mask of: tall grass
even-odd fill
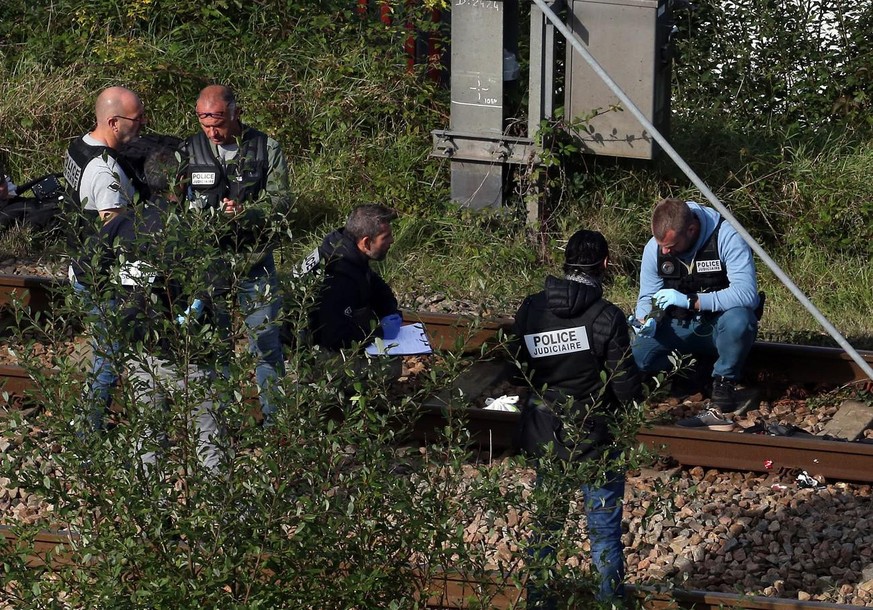
[[[97,1],[86,11],[73,0],[65,0],[29,13],[23,0],[11,0],[0,69],[6,92],[0,99],[0,159],[19,182],[61,168],[61,157],[70,139],[92,128],[92,102],[101,87],[121,83],[138,91],[147,105],[151,130],[184,136],[198,129],[191,110],[199,88],[211,82],[225,82],[236,88],[246,121],[278,138],[290,162],[298,209],[294,240],[282,249],[287,264],[304,255],[358,203],[374,201],[398,207],[397,242],[382,270],[409,307],[426,292],[469,302],[472,309],[511,314],[524,295],[539,288],[546,273],[559,273],[563,241],[582,227],[603,231],[611,243],[612,278],[606,293],[627,310],[635,301],[639,261],[653,204],[664,195],[704,200],[669,161],[644,166],[568,154],[559,172],[550,174],[548,215],[534,228],[523,221],[530,175],[501,212],[480,215],[457,209],[448,201],[449,163],[429,157],[432,129],[448,126],[448,93],[406,69],[401,18],[390,28],[361,18],[342,2],[235,5],[221,9],[182,0],[170,10],[145,10],[147,2],[134,2],[122,7]],[[715,111],[684,87],[677,97],[672,139],[675,147],[748,229],[837,325],[858,338],[870,335],[865,313],[873,310],[867,259],[873,252],[873,149],[865,122],[830,122],[825,128],[749,120],[744,105]],[[759,281],[771,296],[761,332],[772,338],[819,334],[818,326],[762,266]],[[695,78],[694,64],[679,62],[675,68],[679,82]],[[706,43],[694,38],[683,45]]]

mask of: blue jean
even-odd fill
[[[741,379],[745,362],[757,335],[758,323],[754,310],[738,306],[720,313],[708,313],[685,320],[665,317],[658,322],[654,336],[650,337],[637,336],[632,345],[633,356],[640,370],[648,372],[666,371],[672,367],[668,357],[673,350],[685,355],[717,357],[712,374],[736,381]]]
[[[273,388],[277,379],[284,375],[284,358],[280,337],[280,326],[277,322],[280,315],[281,300],[278,291],[278,282],[273,254],[269,253],[262,262],[254,267],[247,278],[239,282],[237,289],[237,300],[247,328],[250,352],[257,356],[256,369],[256,378],[259,389],[259,399],[265,422],[270,423],[276,410],[276,406],[273,397]],[[228,312],[220,312],[218,324],[230,329],[230,320]]]
[[[107,313],[115,311],[116,303],[111,299],[103,304],[94,302],[87,288],[79,282],[73,282],[73,289],[82,299],[88,310],[88,318],[92,320],[90,345],[92,352],[92,361],[91,384],[86,399],[86,421],[91,431],[99,431],[105,429],[106,415],[111,405],[111,394],[119,379],[112,361],[120,348],[118,342],[110,339],[105,322]]]
[[[585,484],[581,486],[584,498],[584,506],[591,552],[591,560],[599,579],[599,587],[596,598],[599,602],[607,603],[624,597],[624,586],[625,566],[622,539],[622,520],[625,479],[623,473],[608,473],[606,484],[601,487],[596,487]],[[533,555],[541,559],[549,555],[555,555],[555,548],[547,539],[551,532],[559,533],[564,523],[540,524],[541,529],[533,543]],[[527,596],[528,607],[552,610],[558,608],[558,599],[544,587],[534,584],[528,585]]]

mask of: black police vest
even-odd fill
[[[187,146],[189,156],[187,174],[190,186],[194,193],[194,200],[191,206],[196,208],[219,207],[222,200],[226,197],[238,202],[255,199],[266,186],[268,163],[266,134],[251,128],[244,128],[242,140],[236,157],[230,161],[225,168],[213,152],[209,140],[202,131],[188,139]]]
[[[675,289],[685,294],[713,292],[727,288],[730,284],[724,262],[720,259],[718,251],[718,233],[725,219],[721,218],[712,234],[700,250],[695,255],[691,269],[675,256],[662,254],[659,248],[657,260],[658,270],[658,275],[662,278],[664,287]]]
[[[67,208],[64,223],[67,245],[72,253],[81,253],[83,248],[87,248],[89,239],[96,237],[100,224],[97,210],[83,210],[81,195],[82,178],[86,167],[94,159],[104,155],[115,160],[130,181],[135,173],[125,159],[113,149],[104,145],[88,145],[82,136],[72,141],[65,155],[64,177],[67,184],[66,195]],[[91,266],[84,262],[91,259],[86,252],[84,260],[78,260],[74,255],[71,260],[71,270],[75,275],[75,279],[81,283],[86,284],[88,275],[82,269]],[[132,180],[133,187],[140,193],[141,185]]]
[[[102,145],[90,145],[85,142],[83,137],[79,137],[70,144],[65,156],[64,175],[67,185],[67,196],[80,210],[82,206],[81,193],[82,178],[87,165],[94,159],[105,155],[117,161],[118,157],[116,151],[109,147]],[[121,169],[126,170],[123,164]]]
[[[527,352],[530,367],[536,371],[535,379],[546,379],[560,377],[573,380],[573,388],[552,386],[553,392],[580,399],[589,406],[588,401],[593,397],[582,393],[580,389],[599,386],[603,355],[597,352],[599,345],[593,331],[594,322],[610,304],[602,298],[591,304],[581,315],[571,318],[563,318],[556,315],[548,308],[538,309],[535,315],[528,314],[526,327],[522,329],[524,348]],[[586,337],[581,337],[567,333],[584,326]],[[549,356],[560,356],[555,358]]]

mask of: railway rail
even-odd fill
[[[749,434],[733,434],[656,425],[639,431],[637,439],[642,443],[684,465],[759,472],[799,469],[831,479],[850,481],[873,482],[873,445],[812,438],[779,437]],[[839,349],[772,343],[756,343],[747,366],[750,374],[780,388],[791,384],[840,385],[867,379],[862,370]],[[451,347],[465,341],[466,349],[477,350],[486,341],[493,341],[497,332],[510,328],[511,320],[491,321],[480,326],[470,325],[469,321],[445,314],[414,313],[408,319],[423,322],[437,347]],[[487,449],[498,452],[510,448],[518,414],[469,408],[465,413],[469,427]],[[506,364],[491,360],[471,369],[465,378],[459,380],[457,389],[472,401],[477,393],[493,385],[508,374]],[[438,398],[429,404],[418,431],[423,434],[441,423],[442,413],[453,401]],[[873,352],[862,352],[865,361],[873,363]]]
[[[14,275],[0,275],[0,310],[10,308],[16,304],[29,308],[33,311],[45,311],[51,306],[58,284],[57,280],[40,276]]]
[[[637,599],[645,610],[717,610],[731,608],[747,610],[857,610],[858,606],[820,602],[815,602],[679,589],[661,590],[651,587],[642,587],[627,585],[627,594]],[[485,589],[493,594],[491,605],[495,609],[515,607],[524,595],[511,577],[496,575],[483,577],[477,576],[473,577],[455,573],[436,574],[431,579],[429,588],[433,593],[428,599],[427,607],[436,610],[451,610],[469,608],[469,599],[475,599],[476,591]],[[33,554],[29,560],[29,567],[37,567],[45,564],[45,559],[50,556],[54,566],[70,562],[69,554],[57,551],[59,546],[76,544],[77,534],[69,530],[42,530],[33,539]],[[0,547],[15,544],[17,537],[12,528],[0,525]]]
[[[693,430],[657,425],[639,431],[638,441],[685,465],[758,472],[799,469],[834,480],[873,482],[873,445],[811,438],[778,437]],[[449,409],[465,418],[481,449],[497,454],[509,448],[518,415],[468,407],[486,389],[508,374],[508,363],[486,358],[472,367],[458,379],[453,394],[464,396],[461,402],[436,395],[424,408],[416,429],[417,436],[424,441],[436,427],[444,425]],[[838,349],[773,343],[756,343],[747,366],[752,375],[775,388],[792,384],[833,386],[862,381],[867,379],[854,361]],[[848,609],[857,606],[682,590],[657,591],[652,589],[631,587],[632,594],[644,601],[644,607],[651,610],[694,608],[747,608],[759,610]],[[485,344],[494,344],[500,331],[508,331],[512,321],[508,319],[482,321],[455,315],[404,311],[405,320],[424,322],[435,349],[462,349],[470,354],[480,351]],[[440,576],[433,590],[438,592],[429,600],[432,608],[464,608],[467,595],[476,587],[486,587],[496,592],[495,607],[509,607],[521,595],[515,584],[496,577],[487,582],[449,574]],[[40,278],[0,277],[0,309],[20,302],[34,311],[45,310],[51,306],[57,281]],[[32,380],[21,367],[7,365],[0,368],[4,391],[13,397],[22,396],[35,389]],[[39,555],[70,539],[71,532],[46,532],[37,535],[35,552]],[[11,529],[0,526],[0,534],[10,544],[15,537]],[[865,361],[873,363],[873,352],[862,352]]]

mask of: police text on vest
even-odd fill
[[[532,334],[524,335],[525,344],[530,355],[534,358],[591,350],[585,326],[580,326],[574,328],[562,329]]]
[[[705,273],[722,272],[722,265],[720,260],[716,259],[714,260],[704,260],[696,261],[696,269],[698,273]]]

